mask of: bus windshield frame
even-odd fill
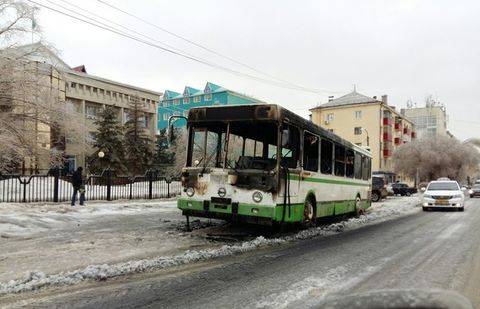
[[[231,121],[225,122],[217,121],[211,122],[198,122],[189,126],[189,139],[187,154],[186,167],[217,168],[240,170],[272,170],[277,166],[278,146],[278,124],[273,121]]]

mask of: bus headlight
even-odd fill
[[[195,191],[193,187],[188,187],[185,192],[186,192],[187,196],[192,197],[194,195]]]
[[[226,189],[224,187],[220,187],[218,190],[218,196],[222,198],[226,196]]]
[[[258,203],[262,201],[263,197],[262,193],[258,191],[256,191],[252,194],[252,198],[254,202]]]

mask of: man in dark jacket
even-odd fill
[[[82,173],[83,169],[82,167],[78,167],[76,171],[73,173],[72,178],[73,194],[72,198],[71,205],[74,206],[76,201],[77,193],[80,192],[80,196],[79,201],[80,199],[80,205],[84,205],[85,197],[85,187],[83,183],[83,177]]]

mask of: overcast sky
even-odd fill
[[[155,24],[276,77],[310,88],[324,91],[318,94],[282,88],[239,76],[176,56],[43,9],[38,14],[38,21],[42,28],[44,39],[56,47],[69,65],[86,65],[88,73],[162,92],[166,89],[182,92],[185,85],[200,89],[209,81],[272,103],[278,103],[306,117],[310,108],[327,101],[328,94],[338,96],[350,92],[356,83],[359,92],[370,96],[388,94],[390,104],[400,108],[406,105],[408,99],[423,105],[426,96],[430,94],[446,105],[450,120],[448,126],[452,133],[460,139],[480,136],[480,111],[478,107],[480,95],[480,1],[405,0],[401,1],[354,0],[350,1],[214,0],[191,1],[181,0],[151,0],[147,1],[103,0]],[[143,34],[214,63],[253,75],[257,73],[209,53],[108,7],[95,0],[65,0],[76,4]],[[46,0],[36,0],[46,5],[53,6]],[[63,0],[50,0],[65,6]]]

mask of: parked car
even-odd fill
[[[433,181],[429,183],[426,189],[421,189],[424,190],[423,201],[423,211],[427,210],[439,208],[444,209],[454,209],[462,211],[464,210],[465,197],[463,192],[457,181]]]
[[[394,195],[409,196],[417,192],[417,189],[413,187],[410,187],[405,183],[398,182],[396,183],[391,184],[392,190]]]
[[[371,197],[373,202],[377,202],[381,200],[382,198],[386,198],[388,194],[387,190],[386,189],[386,182],[383,176],[372,176],[372,190]]]
[[[480,196],[480,184],[476,184],[469,190],[469,194],[471,198]]]

